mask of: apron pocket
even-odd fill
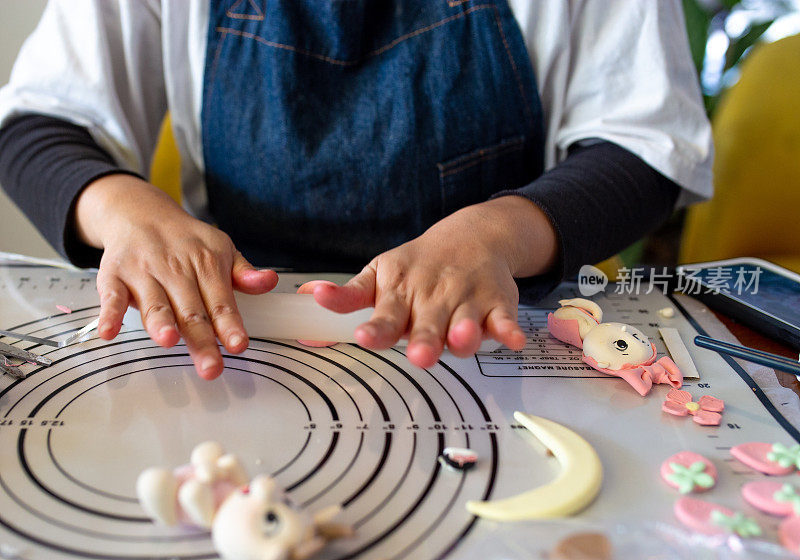
[[[525,136],[518,136],[487,147],[482,148],[438,164],[439,179],[441,191],[442,217],[449,215],[460,208],[487,200],[492,194],[508,188],[518,188],[524,180],[527,170],[530,166],[526,163]]]

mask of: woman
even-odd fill
[[[40,24],[21,51],[9,84],[0,93],[0,182],[60,252],[80,265],[99,265],[100,337],[114,338],[128,304],[138,305],[148,332],[159,345],[172,346],[183,336],[200,375],[214,379],[224,368],[216,339],[230,352],[243,352],[248,342],[231,290],[260,294],[274,287],[276,274],[248,263],[297,269],[362,271],[343,288],[316,282],[304,287],[324,306],[342,312],[375,305],[375,314],[355,334],[364,347],[384,348],[409,335],[408,358],[421,368],[434,364],[446,345],[459,357],[473,353],[486,335],[518,350],[526,340],[515,320],[519,294],[532,301],[581,265],[613,254],[664,220],[675,206],[710,196],[710,136],[686,42],[680,2],[569,0],[209,0],[51,0]],[[160,123],[168,108],[182,157],[183,209],[142,178],[153,152]]]

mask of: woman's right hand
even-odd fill
[[[223,370],[223,361],[216,339],[231,353],[241,353],[249,343],[233,294],[234,289],[251,294],[266,293],[277,284],[277,274],[272,270],[255,270],[236,249],[230,238],[218,229],[192,217],[157,187],[133,176],[118,174],[104,177],[93,182],[81,193],[74,208],[78,235],[85,244],[104,250],[96,283],[102,304],[98,332],[106,341],[114,338],[120,331],[123,317],[129,305],[139,308],[145,328],[152,340],[163,347],[172,347],[183,337],[199,376],[214,380]]]

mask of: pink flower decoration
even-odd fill
[[[724,409],[724,402],[720,399],[707,395],[700,398],[697,402],[693,402],[691,394],[687,391],[672,389],[669,392],[662,406],[663,411],[676,416],[684,416],[691,415],[694,422],[701,425],[718,426],[721,421],[721,413]]]

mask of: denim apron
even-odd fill
[[[378,254],[418,236],[438,220],[464,206],[484,201],[499,190],[524,186],[541,174],[543,162],[542,110],[532,68],[520,30],[505,0],[211,0],[202,112],[202,131],[209,209],[218,226],[230,235],[243,254],[256,264],[305,270],[357,270]]]

